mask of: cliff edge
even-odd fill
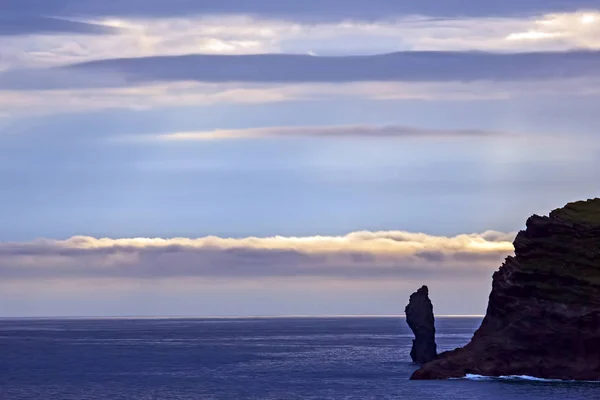
[[[567,204],[564,208],[553,210],[547,218],[535,215],[528,219],[526,230],[520,232],[514,241],[515,255],[507,258],[499,270],[494,273],[486,316],[471,340],[465,347],[440,354],[437,359],[424,365],[412,375],[411,379],[442,379],[463,377],[467,374],[490,376],[527,375],[541,378],[575,380],[600,380],[600,198]]]

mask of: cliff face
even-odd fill
[[[405,308],[406,318],[408,324],[415,336],[410,354],[414,363],[423,364],[433,360],[437,357],[437,349],[435,341],[435,324],[432,304],[428,296],[428,290],[427,286],[423,286],[410,296],[409,303]]]
[[[436,359],[415,372],[411,379],[442,379],[463,377],[468,373],[488,376],[527,375],[543,378],[578,380],[600,380],[600,198],[571,204],[550,213],[549,217],[532,216],[527,222],[527,229],[519,233],[514,241],[515,257],[509,257],[494,275],[486,316],[471,341],[463,348],[443,353]]]

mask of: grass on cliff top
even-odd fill
[[[565,207],[554,210],[550,213],[550,217],[555,217],[570,222],[588,225],[600,225],[600,198],[593,199],[590,199],[586,201],[580,201],[567,204]]]

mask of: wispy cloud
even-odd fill
[[[18,15],[0,15],[0,37],[5,36],[15,36],[35,34],[40,35],[66,34],[87,35],[100,35],[113,33],[117,33],[120,29],[104,24],[99,24],[87,22],[83,22],[57,18],[38,16],[29,17]]]
[[[168,141],[193,141],[216,140],[225,140],[257,138],[315,137],[360,138],[383,138],[430,137],[442,138],[473,137],[493,137],[507,135],[498,132],[479,130],[431,130],[405,126],[368,126],[290,126],[242,129],[189,132],[179,132],[159,135],[152,138]]]
[[[594,96],[600,94],[600,79],[584,78],[573,78],[550,81],[539,80],[504,82],[487,81],[467,82],[360,82],[338,83],[231,83],[169,82],[147,84],[124,87],[87,89],[83,88],[40,90],[0,90],[0,107],[5,116],[12,116],[64,113],[74,113],[106,109],[122,109],[141,110],[188,106],[269,104],[280,102],[303,101],[345,101],[350,99],[365,101],[398,100],[453,101],[502,100],[524,98],[538,99],[542,96]]]
[[[326,236],[303,237],[233,238],[208,237],[195,239],[185,238],[162,239],[158,238],[100,239],[79,236],[64,240],[38,240],[33,242],[0,244],[0,276],[4,279],[86,278],[138,278],[157,279],[183,277],[223,278],[234,280],[266,278],[320,277],[338,279],[373,279],[421,277],[431,275],[452,278],[466,275],[489,274],[513,249],[511,241],[515,235],[490,231],[480,234],[466,234],[453,237],[444,237],[398,231],[371,232],[361,231],[338,237]]]

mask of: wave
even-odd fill
[[[551,379],[539,378],[531,376],[525,375],[521,375],[495,376],[486,376],[474,374],[466,374],[463,379],[478,381],[503,380],[523,380],[528,381],[551,382],[561,382],[561,380],[555,379]]]
[[[588,381],[570,380],[552,379],[540,378],[532,376],[524,375],[518,375],[496,376],[486,376],[474,374],[466,374],[465,377],[458,379],[463,379],[477,381],[499,381],[497,380],[506,381],[526,381],[558,383],[566,383],[570,382],[585,383],[600,383],[600,381]]]

